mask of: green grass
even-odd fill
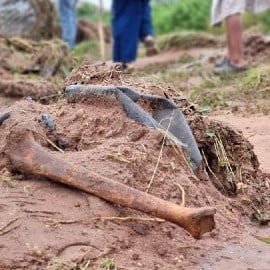
[[[119,269],[115,263],[113,259],[109,258],[107,258],[100,264],[100,268],[103,270],[117,270]]]
[[[199,48],[206,47],[216,46],[221,43],[222,43],[222,40],[220,40],[216,37],[208,33],[203,32],[185,31],[183,32],[174,32],[169,34],[161,35],[163,36],[158,36],[157,40],[158,46],[159,47],[161,51],[167,51],[171,49],[188,49],[192,47],[201,47]]]
[[[88,56],[93,60],[97,60],[101,58],[100,53],[99,47],[99,43],[96,41],[85,41],[80,43],[73,49],[72,54],[78,61],[80,63],[84,60],[86,56]]]

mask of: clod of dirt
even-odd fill
[[[256,56],[267,53],[268,54],[270,50],[270,41],[269,37],[264,36],[257,34],[247,34],[244,38],[244,44],[245,50],[244,52],[246,56],[253,58]]]
[[[94,63],[84,65],[77,69],[74,69],[66,79],[65,78],[64,85],[66,86],[74,84],[96,84],[105,85],[116,84],[121,81],[121,77],[122,73],[120,66],[116,64],[109,65],[104,62],[92,62]]]
[[[1,94],[7,96],[16,98],[21,97],[30,97],[36,100],[39,98],[50,95],[56,94],[57,92],[54,85],[50,82],[45,80],[23,80],[23,76],[21,80],[0,80],[0,90]]]
[[[31,40],[15,37],[17,38],[4,38],[0,39],[0,66],[4,69],[13,73],[26,74],[24,73],[38,74],[46,78],[48,78],[55,75],[66,76],[69,71],[73,68],[75,62],[69,54],[68,49],[64,43],[59,40],[44,41],[36,42]]]

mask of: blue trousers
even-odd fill
[[[62,31],[62,38],[68,45],[71,49],[76,45],[77,25],[76,6],[77,0],[59,0],[59,10],[60,20]]]
[[[113,42],[113,61],[116,62],[128,63],[136,60],[137,56],[137,51],[140,40],[143,40],[144,37],[148,35],[153,35],[153,30],[151,18],[151,13],[150,0],[113,0],[112,7],[112,20]]]

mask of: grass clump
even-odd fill
[[[264,98],[270,98],[270,68],[268,67],[257,67],[259,68],[254,68],[247,71],[246,76],[242,77],[240,77],[237,81],[238,86],[240,91],[248,95],[252,95],[252,97],[261,99]]]
[[[99,45],[98,41],[85,41],[83,42],[82,42],[77,45],[76,46],[72,52],[72,55],[77,59],[79,63],[83,63],[82,62],[87,54],[90,58],[91,56],[91,59],[96,60],[100,59],[100,54]]]
[[[259,67],[257,68],[252,68],[245,72],[237,74],[230,74],[218,76],[210,75],[204,76],[200,84],[188,90],[188,97],[193,103],[197,103],[202,110],[202,111],[217,110],[230,109],[236,112],[239,108],[239,106],[243,109],[252,112],[268,114],[270,111],[270,67]]]
[[[115,263],[113,259],[109,258],[107,258],[100,264],[100,268],[103,270],[117,270],[119,269]]]
[[[158,47],[159,47],[161,51],[167,51],[173,49],[185,49],[198,47],[202,48],[206,47],[217,46],[221,41],[217,38],[209,34],[200,32],[175,32],[168,34],[160,36],[159,36],[157,41],[158,43]]]

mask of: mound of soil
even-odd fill
[[[55,94],[57,93],[57,91],[55,87],[51,82],[44,80],[41,79],[37,80],[31,80],[27,78],[25,81],[22,76],[20,80],[8,79],[10,80],[0,80],[0,91],[2,95],[14,98],[25,97],[30,97],[36,100],[42,97]]]
[[[66,46],[62,41],[58,40],[44,41],[37,42],[30,40],[16,37],[14,38],[8,38],[10,39],[2,38],[0,40],[0,65],[3,69],[8,70],[14,73],[24,74],[27,73],[32,73],[40,75],[47,78],[56,75],[62,76],[66,76],[71,69],[74,65],[74,60],[70,55]]]
[[[119,84],[123,84],[123,83],[122,79],[124,74],[121,72],[121,68],[120,65],[115,64],[109,65],[104,62],[92,62],[92,63],[84,65],[77,69],[74,69],[64,81],[64,86],[66,86],[74,84],[97,84],[104,85]]]
[[[204,33],[185,32],[187,33],[180,33],[182,34],[177,33],[169,34],[164,36],[158,41],[158,45],[161,51],[166,51],[176,49],[184,49],[197,48],[214,47],[218,47],[226,45],[224,39],[221,39],[217,37]]]
[[[116,98],[99,96],[93,99],[79,101],[71,104],[63,100],[47,106],[30,101],[17,102],[6,110],[11,112],[10,118],[3,122],[0,128],[1,175],[0,191],[1,191],[0,205],[2,214],[0,232],[1,241],[0,250],[0,268],[5,269],[45,269],[68,269],[88,264],[88,269],[98,269],[99,264],[108,262],[108,258],[115,261],[120,269],[197,269],[197,264],[207,251],[217,247],[217,243],[233,243],[240,238],[251,211],[249,194],[239,192],[232,198],[221,194],[207,177],[196,177],[190,169],[180,150],[169,144],[162,149],[162,139],[164,135],[157,130],[147,128],[127,118]],[[70,163],[71,168],[81,166],[96,173],[140,190],[145,191],[152,177],[154,179],[149,193],[166,200],[179,204],[184,199],[186,205],[196,207],[210,205],[215,206],[218,211],[216,217],[217,227],[215,231],[207,235],[200,241],[195,240],[181,228],[168,222],[160,222],[140,212],[107,202],[91,195],[51,182],[47,179],[29,175],[21,175],[6,156],[11,139],[27,131],[32,133],[40,144]],[[49,129],[43,125],[41,119],[44,114],[49,115],[54,122],[54,129]],[[93,81],[102,81],[110,68],[97,67],[102,77],[93,77]],[[199,118],[194,114],[186,112],[194,130]],[[206,145],[205,132],[200,128],[195,134],[198,139],[202,133],[200,146]],[[249,169],[253,173],[258,169],[248,155],[245,160],[253,164]],[[185,192],[184,198],[176,184],[180,184]],[[244,141],[240,136],[230,142]],[[206,127],[205,123],[201,122],[201,127]],[[60,147],[65,153],[57,151]],[[255,190],[257,197],[262,196]],[[163,155],[159,161],[161,150]],[[85,67],[79,70],[87,71]],[[254,186],[260,185],[252,182]]]
[[[209,120],[200,113],[184,99],[180,101],[176,99],[175,101],[178,105],[185,115],[195,137],[200,150],[204,158],[204,169],[214,186],[225,196],[232,197],[245,201],[253,210],[248,209],[247,213],[250,217],[254,217],[262,223],[268,222],[270,210],[269,205],[270,192],[267,187],[269,182],[269,175],[261,172],[258,159],[254,151],[253,145],[244,137],[242,132],[232,127],[227,124],[213,119]]]
[[[71,57],[65,44],[58,40],[36,42],[26,39],[16,37],[7,39],[2,37],[0,40],[0,73],[1,77],[0,82],[0,95],[8,97],[25,97],[29,96],[34,99],[38,99],[42,97],[59,94],[55,82],[51,79],[56,77],[60,79],[65,77],[75,64],[74,59]]]
[[[77,38],[77,42],[87,41],[92,40],[99,40],[98,25],[95,23],[88,21],[84,19],[79,19],[78,21]],[[106,43],[110,43],[111,39],[111,32],[110,27],[106,25],[107,26],[103,26],[104,36],[104,38]]]
[[[20,269],[73,269],[87,264],[89,269],[97,269],[101,263],[116,263],[120,269],[200,269],[198,263],[210,251],[221,247],[221,243],[228,245],[240,242],[241,236],[246,232],[253,205],[258,209],[253,199],[261,199],[261,205],[265,205],[263,190],[263,184],[270,183],[266,176],[258,181],[258,164],[250,144],[238,132],[214,122],[210,125],[203,120],[202,116],[183,103],[179,104],[188,120],[200,147],[205,153],[206,163],[196,176],[189,167],[180,149],[169,143],[162,148],[163,135],[158,130],[145,127],[128,118],[117,100],[113,97],[96,96],[89,99],[80,100],[75,103],[69,103],[64,99],[50,105],[42,105],[32,101],[19,101],[5,110],[11,112],[10,117],[0,127],[0,167],[1,173],[0,194],[0,205],[2,216],[0,230],[0,269],[14,269],[14,265]],[[96,197],[49,181],[40,177],[22,174],[11,164],[7,155],[12,139],[16,140],[23,132],[31,132],[37,141],[60,158],[69,162],[72,170],[79,166],[144,192],[153,177],[150,194],[179,205],[184,200],[186,206],[200,207],[209,205],[217,208],[216,220],[217,228],[211,233],[205,235],[201,241],[195,240],[181,228],[168,222],[162,222],[140,212],[107,202]],[[123,83],[121,71],[101,64],[85,66],[73,72],[66,80],[65,84],[76,83],[115,84]],[[227,186],[229,174],[226,167],[229,163],[235,176],[241,163],[242,174],[248,172],[252,177],[248,178],[247,174],[239,180],[231,179],[234,185],[234,193],[230,192],[232,185]],[[226,150],[227,164],[221,163],[219,151],[215,146],[215,138],[221,139]],[[53,129],[43,125],[42,117],[45,113],[54,121]],[[145,86],[132,84],[131,80],[125,79],[125,83],[145,91],[149,91]],[[226,192],[217,189],[216,178],[221,182]],[[184,197],[177,184],[184,188]]]
[[[261,55],[267,53],[268,53],[269,56],[270,46],[270,40],[269,36],[264,36],[257,34],[246,34],[245,38],[244,36],[245,55],[251,58],[253,58],[258,55]]]

